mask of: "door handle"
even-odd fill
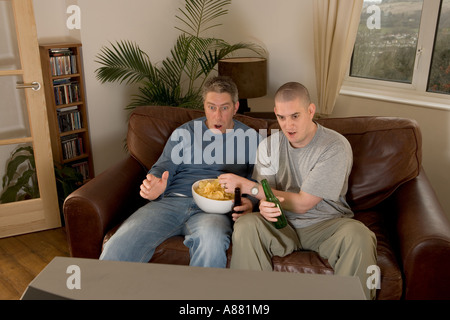
[[[32,82],[31,84],[18,82],[16,84],[16,89],[25,89],[30,88],[35,91],[36,91],[40,90],[41,86],[42,85],[38,82]]]

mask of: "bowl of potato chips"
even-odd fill
[[[200,209],[208,213],[224,214],[232,211],[234,200],[234,194],[227,193],[224,189],[220,184],[217,179],[205,179],[195,182],[192,186],[192,193],[194,200]]]

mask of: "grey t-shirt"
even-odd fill
[[[273,189],[297,193],[301,190],[309,194],[314,195],[323,199],[314,207],[304,214],[298,214],[285,210],[288,219],[295,228],[306,227],[318,222],[338,217],[352,217],[353,213],[346,201],[345,197],[348,187],[348,178],[353,164],[352,150],[348,141],[341,134],[317,124],[318,128],[314,137],[308,145],[302,148],[293,148],[283,133],[279,131],[262,141],[258,149],[258,158],[254,169],[253,178],[259,181],[266,178]]]

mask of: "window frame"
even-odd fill
[[[440,109],[450,110],[450,95],[441,93],[427,92],[428,81],[431,65],[440,12],[441,0],[424,0],[423,4],[416,54],[412,83],[403,83],[386,80],[379,80],[350,76],[350,64],[340,91],[341,95],[361,97],[369,98],[384,101],[395,102],[410,105]]]

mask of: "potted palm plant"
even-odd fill
[[[139,84],[139,94],[133,96],[132,100],[126,109],[130,109],[144,105],[164,105],[191,108],[201,108],[201,87],[220,60],[241,49],[248,49],[260,56],[264,55],[265,51],[261,46],[250,43],[229,44],[225,40],[203,36],[206,31],[221,25],[215,20],[229,12],[225,7],[231,4],[231,0],[186,0],[183,8],[179,8],[176,17],[181,26],[175,28],[181,31],[169,56],[158,65],[153,64],[147,54],[135,43],[128,41],[118,41],[110,47],[103,47],[97,57],[97,61],[101,66],[96,71],[97,78],[103,83],[108,82],[116,82],[130,84]]]

